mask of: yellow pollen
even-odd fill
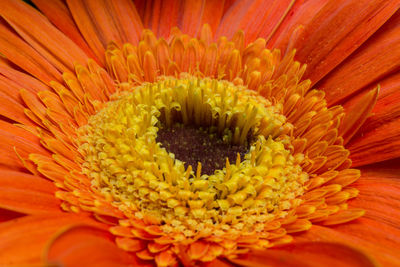
[[[163,77],[156,82],[144,84],[116,94],[112,98],[98,113],[90,117],[88,124],[79,129],[79,152],[84,155],[85,161],[82,165],[83,173],[91,178],[92,188],[111,200],[112,204],[127,214],[134,214],[136,218],[152,217],[159,219],[163,233],[183,233],[185,237],[204,236],[261,232],[267,223],[277,218],[283,218],[302,201],[298,197],[305,192],[304,184],[309,178],[290,151],[290,137],[286,134],[292,127],[282,114],[281,106],[275,105],[254,91],[229,82],[207,78],[200,79],[189,75],[183,75],[179,78]],[[186,168],[183,162],[156,141],[158,130],[162,127],[172,127],[175,123],[207,128],[210,133],[220,136],[224,142],[239,145],[249,145],[249,151],[242,157],[238,154],[235,162],[226,161],[225,167],[220,169],[209,175],[202,173],[202,166],[199,162],[195,173],[190,165]]]

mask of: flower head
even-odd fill
[[[385,220],[396,218],[388,213],[391,204],[382,202],[397,185],[390,177],[395,175],[391,161],[366,168],[360,166],[398,157],[399,136],[395,129],[398,124],[397,101],[399,76],[392,74],[399,66],[400,51],[387,52],[384,44],[399,46],[397,1],[370,2],[362,13],[358,2],[337,3],[276,1],[271,3],[257,2],[157,2],[153,3],[122,1],[34,1],[39,11],[23,2],[8,0],[0,12],[2,17],[0,51],[4,56],[0,64],[1,114],[0,128],[3,162],[0,181],[0,207],[5,221],[0,226],[0,245],[10,247],[0,253],[0,264],[61,263],[69,266],[102,264],[106,266],[155,264],[159,266],[223,264],[290,264],[314,261],[332,264],[341,256],[348,265],[396,264],[395,249],[385,245],[400,236]],[[32,237],[40,236],[40,242],[31,253],[21,253],[20,249],[31,241],[21,235],[28,231]],[[377,195],[370,195],[372,186],[377,186]],[[381,244],[380,255],[371,253]],[[361,236],[367,231],[372,232],[371,237]]]

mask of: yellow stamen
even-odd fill
[[[85,157],[86,161],[83,165],[83,172],[92,179],[93,188],[112,198],[114,205],[125,211],[132,207],[136,207],[136,213],[143,217],[148,215],[160,218],[164,225],[160,228],[167,233],[184,233],[187,237],[219,229],[226,233],[231,233],[262,231],[258,224],[267,222],[277,217],[284,217],[289,209],[296,207],[299,203],[293,200],[304,193],[304,184],[308,178],[281,141],[275,141],[270,137],[281,129],[285,122],[278,108],[254,92],[228,82],[187,76],[181,79],[165,77],[158,82],[140,86],[114,96],[115,100],[108,103],[105,108],[90,118],[88,124],[80,129],[80,151]],[[175,123],[185,124],[185,120],[198,126],[218,129],[224,140],[233,144],[245,144],[250,141],[249,151],[242,159],[238,153],[235,165],[231,165],[227,158],[225,167],[210,175],[202,174],[202,162],[198,162],[196,173],[192,172],[192,165],[185,169],[181,161],[155,141],[159,127],[170,127]]]

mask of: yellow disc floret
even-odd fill
[[[123,212],[139,219],[150,216],[159,224],[165,233],[183,234],[182,238],[231,235],[237,236],[243,233],[263,232],[266,223],[276,218],[283,218],[291,210],[300,204],[299,196],[304,193],[304,184],[308,179],[308,175],[302,171],[298,161],[290,152],[290,139],[286,134],[292,127],[281,113],[282,106],[273,104],[253,91],[241,86],[237,86],[230,82],[206,78],[202,79],[183,75],[180,79],[165,76],[157,82],[144,84],[118,94],[100,111],[89,119],[89,123],[79,130],[80,152],[84,155],[83,172],[92,179],[92,187],[102,194]],[[171,127],[177,123],[186,126],[201,127],[231,144],[246,145],[250,148],[244,156],[237,155],[236,162],[231,162],[227,159],[224,167],[209,175],[202,173],[200,161],[195,172],[192,166],[185,166],[184,159],[178,159],[160,143],[156,141],[158,130],[163,127]]]

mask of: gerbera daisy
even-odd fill
[[[21,1],[4,0],[0,9],[0,143],[0,265],[124,266],[147,265],[170,266],[218,265],[273,266],[346,266],[399,266],[400,236],[399,202],[400,111],[400,24],[399,1],[344,0],[324,1],[128,1],[35,0],[31,6]]]

